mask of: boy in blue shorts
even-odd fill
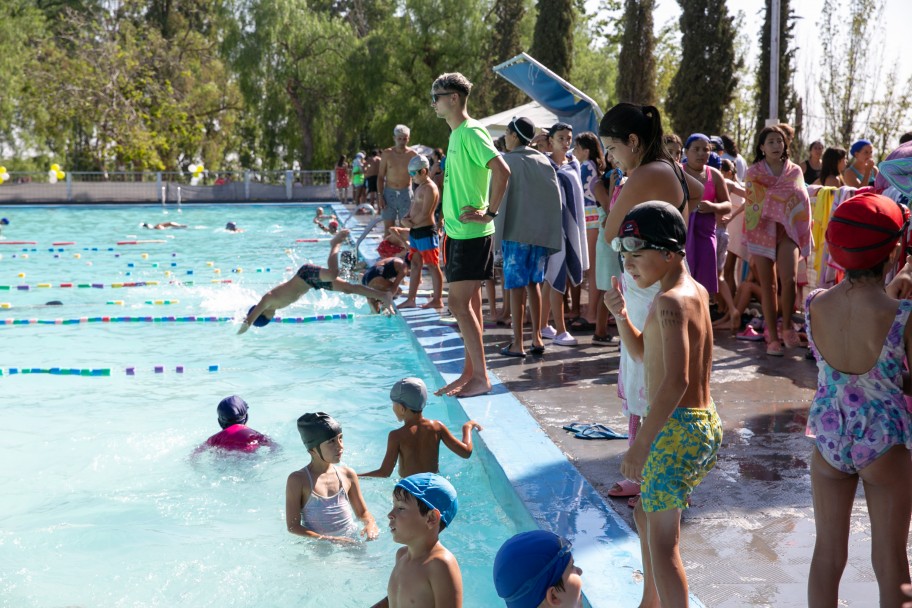
[[[433,290],[432,297],[421,307],[439,309],[443,307],[442,296],[443,275],[439,265],[439,243],[435,215],[439,199],[438,188],[428,175],[429,162],[426,156],[418,155],[409,160],[408,171],[415,186],[412,205],[407,216],[402,219],[402,226],[409,229],[409,247],[411,259],[411,278],[407,300],[398,306],[401,308],[412,308],[417,306],[416,298],[421,279],[422,268],[427,268],[431,275]]]
[[[561,606],[567,608],[580,608],[582,604],[581,580],[582,570],[574,564],[570,542],[550,531],[535,530],[517,534],[503,544],[495,557],[493,573],[495,588],[508,608],[544,608],[550,606]]]
[[[331,249],[327,261],[328,269],[311,264],[304,264],[291,279],[275,287],[265,294],[258,303],[250,308],[237,333],[244,334],[251,325],[262,327],[271,322],[277,309],[286,307],[294,303],[311,289],[336,291],[361,295],[367,298],[380,301],[387,310],[392,310],[392,294],[361,285],[349,283],[338,278],[339,274],[339,251],[342,242],[348,238],[350,230],[344,229],[337,232],[331,240]]]
[[[372,608],[404,608],[408,606],[461,608],[463,591],[461,573],[457,560],[439,541],[439,535],[452,521],[457,513],[458,503],[455,488],[444,477],[431,473],[421,473],[404,478],[394,486],[392,511],[388,514],[389,528],[395,542],[405,545],[397,551],[394,567],[388,582],[387,596]]]
[[[627,317],[625,300],[618,288],[617,278],[612,277],[612,288],[606,291],[604,302],[616,319],[621,340],[632,356],[643,361],[647,383],[648,412],[636,437],[621,465],[621,473],[627,479],[641,485],[641,498],[634,512],[643,557],[645,586],[641,608],[688,606],[688,586],[679,550],[680,520],[691,493],[714,465],[722,436],[722,428],[709,389],[713,342],[707,291],[689,275],[684,262],[686,225],[680,213],[669,203],[650,201],[634,206],[624,218],[618,235],[611,243],[612,249],[622,254],[624,266],[640,288],[645,289],[658,282],[661,288],[655,299],[642,329],[634,327]]]

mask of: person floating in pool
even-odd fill
[[[390,294],[391,298],[399,294],[399,285],[409,273],[409,264],[399,257],[390,257],[379,260],[364,271],[361,281],[362,285],[381,292]],[[382,304],[378,299],[368,299],[375,312],[379,312]]]
[[[0,218],[0,234],[2,234],[2,227],[10,225],[8,224],[10,223],[8,219],[4,217],[5,218]]]
[[[229,232],[238,233],[243,232],[243,229],[238,228],[235,222],[228,222],[225,227],[225,230]]]
[[[451,524],[457,513],[458,505],[456,490],[448,480],[434,473],[422,473],[404,478],[394,486],[392,509],[388,515],[390,531],[395,542],[405,545],[397,551],[394,566],[388,582],[387,595],[372,608],[393,608],[409,606],[432,608],[439,606],[461,608],[463,596],[461,572],[456,557],[439,542],[439,534]]]
[[[188,227],[185,225],[170,221],[152,225],[147,223],[142,223],[140,227],[147,229],[161,230],[168,229],[183,229]]]
[[[218,433],[208,438],[198,451],[208,448],[217,448],[228,451],[252,453],[263,447],[274,449],[278,447],[276,443],[267,436],[254,430],[246,425],[248,418],[248,405],[240,396],[232,395],[221,400],[217,407],[218,422],[222,430]]]
[[[337,233],[339,229],[339,222],[335,219],[331,219],[326,226],[321,222],[316,222],[319,228],[323,231],[333,235]]]
[[[338,218],[333,214],[327,215],[322,207],[318,207],[313,221],[315,224],[322,225],[323,220],[333,220]]]
[[[349,283],[338,278],[339,274],[338,254],[342,242],[348,238],[349,232],[346,228],[335,234],[331,242],[331,248],[328,258],[328,269],[310,264],[303,265],[291,279],[275,287],[265,294],[258,303],[250,308],[237,333],[242,334],[248,330],[251,324],[257,327],[262,327],[268,324],[274,317],[276,310],[289,306],[298,300],[312,288],[356,294],[382,302],[384,310],[392,310],[392,295],[366,286]]]
[[[479,424],[471,420],[465,423],[462,428],[462,441],[458,440],[441,421],[425,419],[422,413],[427,401],[427,391],[425,383],[419,378],[411,377],[396,382],[390,392],[393,410],[398,420],[404,423],[402,427],[389,433],[387,451],[380,468],[371,472],[360,474],[361,477],[390,477],[398,459],[399,464],[398,473],[402,477],[425,472],[438,473],[439,446],[442,441],[452,452],[463,458],[469,458],[473,452],[472,429],[483,430]]]
[[[520,533],[507,540],[500,548],[495,558],[493,572],[494,583],[498,594],[509,608],[533,608],[552,606],[564,606],[568,608],[577,608],[581,606],[582,570],[574,564],[570,542],[550,531],[536,530]]]
[[[338,422],[324,412],[303,414],[297,421],[298,432],[312,460],[307,466],[289,475],[286,487],[286,522],[288,531],[296,535],[343,543],[357,543],[358,531],[352,512],[360,519],[364,526],[359,534],[369,540],[375,540],[379,534],[378,528],[364,501],[356,473],[351,469],[339,464],[344,451],[342,429]]]

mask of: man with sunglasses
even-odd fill
[[[445,119],[452,130],[447,150],[442,204],[445,234],[444,247],[444,268],[449,287],[448,306],[456,320],[465,345],[465,360],[463,372],[457,379],[435,392],[458,397],[469,397],[484,394],[492,389],[487,373],[482,337],[481,282],[493,278],[493,223],[504,194],[510,170],[495,148],[490,135],[482,125],[467,114],[466,103],[473,84],[460,73],[446,73],[439,76],[432,85],[432,105],[438,117]]]
[[[684,260],[686,225],[678,209],[665,202],[651,201],[636,205],[625,216],[618,235],[611,243],[612,249],[621,253],[625,269],[642,290],[658,282],[660,287],[642,328],[634,327],[627,317],[626,302],[618,287],[618,279],[612,276],[612,288],[605,292],[605,304],[615,317],[622,342],[634,358],[642,360],[645,370],[648,411],[636,436],[621,465],[621,473],[627,479],[640,485],[641,497],[635,508],[634,516],[641,543],[644,572],[643,606],[687,606],[687,581],[679,550],[680,520],[691,493],[713,467],[722,438],[722,427],[710,394],[709,379],[712,362],[713,337],[706,290],[689,275]]]

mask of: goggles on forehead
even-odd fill
[[[615,237],[610,244],[612,250],[619,253],[628,252],[634,252],[646,249],[657,250],[668,250],[668,248],[656,244],[641,238],[630,236]]]

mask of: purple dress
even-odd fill
[[[694,210],[689,217],[687,238],[685,248],[687,265],[693,278],[704,287],[711,294],[718,293],[718,273],[716,249],[716,215],[712,213],[700,213]],[[716,191],[712,176],[704,166],[704,173],[706,177],[703,200],[716,202]]]

